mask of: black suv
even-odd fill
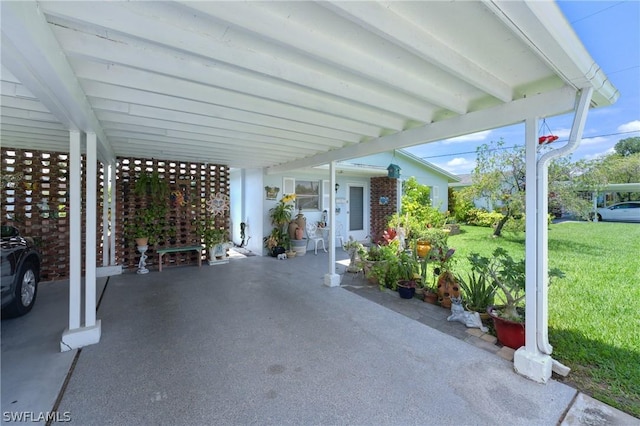
[[[21,316],[29,312],[35,303],[37,292],[37,286],[40,276],[41,255],[34,246],[32,239],[20,236],[18,229],[12,226],[3,226],[1,228],[1,302],[2,318]]]

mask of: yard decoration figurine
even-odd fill
[[[451,310],[452,314],[447,318],[447,321],[457,321],[463,323],[466,327],[471,328],[479,328],[481,331],[486,333],[488,331],[487,327],[483,326],[480,316],[478,312],[473,312],[465,311],[462,305],[462,297],[451,297]]]

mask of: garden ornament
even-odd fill
[[[447,318],[447,321],[458,321],[462,323],[467,327],[472,328],[479,328],[483,332],[487,332],[488,328],[483,326],[479,313],[473,312],[465,311],[462,305],[462,297],[451,297],[451,310],[452,314]]]

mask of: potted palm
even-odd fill
[[[504,345],[516,349],[525,345],[525,312],[523,304],[525,297],[525,259],[516,261],[502,248],[495,248],[491,259],[472,253],[469,257],[473,269],[481,274],[497,288],[496,297],[500,300],[501,305],[488,307],[487,312],[493,320],[498,340]],[[548,270],[549,279],[564,277],[564,273],[555,267]]]
[[[487,312],[488,307],[494,305],[495,287],[490,280],[487,280],[486,276],[474,270],[464,278],[458,274],[457,279],[458,283],[463,291],[467,310],[479,313],[481,319],[486,320],[490,318]]]
[[[274,257],[278,255],[286,252],[286,248],[289,244],[289,240],[288,226],[292,219],[293,203],[295,199],[295,194],[285,194],[277,203],[276,205],[269,210],[269,215],[273,228],[271,233],[263,239],[265,247],[269,250],[269,254]]]

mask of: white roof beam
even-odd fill
[[[534,52],[568,84],[579,90],[586,87],[595,87],[591,105],[609,105],[615,103],[620,95],[617,89],[613,86],[597,63],[593,60],[584,46],[564,17],[555,2],[521,2],[489,0],[483,0],[484,4]],[[556,10],[554,14],[549,14],[549,7]],[[545,26],[540,26],[538,22],[545,22]]]
[[[206,149],[213,148],[228,150],[228,145],[230,142],[243,150],[264,150],[267,146],[271,153],[291,158],[295,157],[292,147],[281,146],[238,139],[219,138],[206,135],[201,135],[193,133],[169,131],[165,132],[161,129],[151,129],[143,127],[134,132],[130,130],[109,129],[105,129],[106,133],[111,137],[116,138],[135,138],[145,140],[154,140],[158,142],[163,142],[180,141],[180,144],[193,145],[194,147],[203,146],[200,142],[206,142]],[[301,152],[309,154],[313,154],[319,151],[306,148],[301,148],[295,147],[296,154]]]
[[[291,54],[285,49],[273,52],[274,46],[256,37],[237,32],[228,26],[186,13],[177,12],[173,4],[159,2],[50,2],[41,4],[47,14],[95,25],[159,45],[178,50],[187,55],[196,55],[276,79],[293,83],[299,86],[371,106],[375,106],[395,114],[401,114],[415,120],[425,120],[425,116],[434,109],[410,95],[402,96],[398,93],[381,85],[370,84],[334,67],[325,66],[315,61],[311,64],[301,64],[299,55],[293,59],[286,58]],[[171,21],[171,31],[163,32],[157,31],[158,25]],[[114,7],[118,9],[117,19],[113,19]],[[225,8],[232,3],[225,3]],[[136,22],[133,27],[129,22]]]
[[[60,123],[60,121],[52,114],[48,112],[31,111],[26,109],[3,106],[0,109],[3,119],[6,117],[12,117],[27,120],[47,122],[54,123]]]
[[[357,134],[310,124],[283,119],[266,115],[232,109],[198,101],[194,101],[135,89],[116,86],[95,82],[82,82],[87,96],[120,101],[146,106],[150,106],[179,111],[187,112],[198,115],[215,117],[227,120],[257,124],[275,128],[294,130],[302,133],[313,134],[335,139],[348,140],[354,138]]]
[[[225,120],[213,117],[190,114],[185,112],[138,105],[131,105],[127,103],[96,98],[92,98],[92,102],[97,113],[101,120],[106,120],[135,123],[137,118],[142,117],[154,120],[162,120],[170,122],[190,124],[214,128],[224,131],[247,133],[274,137],[286,140],[306,142],[336,148],[348,145],[345,141],[311,135],[247,123]]]
[[[381,83],[392,88],[423,99],[428,102],[458,113],[466,113],[467,106],[464,99],[448,92],[420,76],[408,71],[403,62],[401,53],[395,52],[394,58],[389,58],[382,49],[376,51],[362,50],[336,42],[344,34],[335,27],[341,24],[334,19],[332,23],[332,31],[318,31],[316,27],[308,25],[309,20],[317,25],[325,21],[319,15],[322,10],[310,11],[306,9],[292,10],[288,5],[284,6],[275,2],[250,3],[244,2],[229,2],[222,8],[219,4],[208,2],[186,2],[186,6],[216,17],[252,32],[266,36],[284,45],[294,47],[304,53],[347,69],[352,72]],[[359,3],[355,5],[360,12],[367,3]],[[352,38],[354,43],[365,34],[360,33]],[[408,22],[402,22],[397,24],[406,26]]]
[[[187,81],[155,73],[121,67],[115,67],[102,64],[83,63],[76,66],[76,75],[85,81],[96,82],[114,85],[121,85],[124,80],[129,88],[197,101],[232,109],[273,116],[287,120],[292,120],[350,132],[356,134],[379,135],[381,127],[345,119],[337,116],[299,108],[273,101]]]
[[[333,97],[319,92],[285,82],[267,78],[256,81],[255,74],[211,60],[184,55],[177,58],[175,54],[157,46],[143,45],[140,41],[127,43],[117,42],[113,40],[71,30],[55,25],[54,31],[70,57],[75,59],[71,61],[78,75],[83,77],[96,71],[96,67],[102,67],[102,72],[129,72],[131,68],[142,69],[149,69],[150,59],[153,64],[153,72],[182,79],[249,95],[253,98],[271,99],[292,106],[297,106],[311,110],[340,116],[350,119],[391,129],[401,130],[405,122],[397,112],[384,111],[380,108]],[[86,63],[86,59],[103,61],[108,60],[109,64]],[[421,114],[430,117],[431,110],[424,109]]]
[[[544,117],[565,113],[573,109],[576,101],[576,91],[568,86],[560,89],[521,99],[504,104],[433,123],[338,150],[331,151],[308,158],[267,168],[268,173],[280,173],[306,167],[310,167],[335,161],[345,160],[431,142],[450,138],[484,130],[501,127],[521,122],[528,117]]]
[[[137,117],[128,124],[121,121],[117,122],[101,120],[103,127],[107,133],[111,130],[119,130],[137,132],[142,132],[156,134],[167,135],[173,135],[179,132],[183,132],[187,134],[194,135],[204,136],[226,141],[249,141],[253,143],[264,144],[268,144],[276,148],[283,149],[289,152],[293,149],[304,151],[306,150],[314,153],[318,151],[319,146],[316,144],[297,141],[291,141],[247,133],[231,132],[187,124],[166,122],[150,119],[141,118]]]
[[[424,28],[420,28],[394,11],[395,4],[391,3],[384,6],[376,2],[340,2],[333,1],[318,3],[337,14],[398,45],[430,63],[435,64],[457,78],[488,93],[504,102],[510,102],[513,98],[512,90],[507,84],[480,66],[471,61],[466,57],[456,52]]]
[[[144,157],[161,158],[160,156],[173,151],[171,147],[168,147],[164,144],[159,144],[155,141],[135,138],[120,139],[114,138],[114,146],[118,147],[118,152],[126,153],[121,155],[129,155],[134,152],[138,153]],[[183,154],[193,153],[199,162],[216,162],[236,167],[244,167],[245,160],[243,160],[241,165],[232,163],[232,161],[237,161],[237,150],[231,150],[207,149],[200,146],[181,146],[181,158],[183,158]],[[254,159],[248,158],[246,161],[253,167],[257,166],[262,167],[266,164],[280,158],[280,155],[265,155]],[[172,161],[171,158],[162,158],[168,161]],[[241,152],[246,152],[246,150],[241,150]]]
[[[20,82],[43,103],[52,114],[69,129],[95,133],[100,140],[99,147],[101,155],[108,159],[113,158],[114,154],[77,80],[45,18],[40,9],[39,3],[31,2],[1,2],[2,14],[2,63],[10,70],[13,75],[20,76]]]

